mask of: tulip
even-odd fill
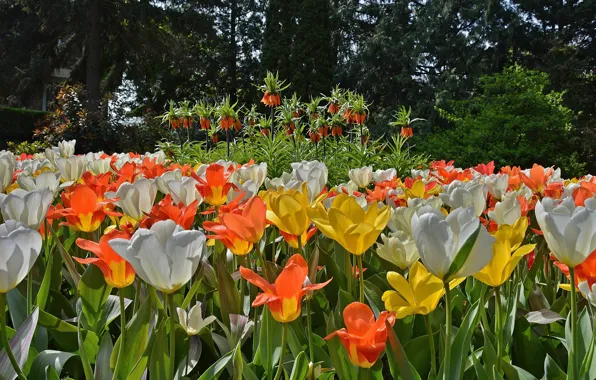
[[[411,222],[412,218],[415,213],[417,208],[413,207],[398,207],[391,210],[391,215],[387,227],[393,232],[401,231],[405,232],[411,236]]]
[[[79,180],[82,176],[86,169],[87,165],[87,159],[83,156],[72,156],[68,158],[56,158],[55,163],[57,169],[60,173],[63,180],[67,182],[70,181],[75,182]]]
[[[396,178],[397,174],[397,173],[396,169],[392,168],[384,170],[379,169],[375,171],[372,175],[372,181],[378,183],[390,181]]]
[[[120,198],[116,203],[123,211],[127,215],[136,221],[140,221],[146,213],[151,211],[157,192],[157,188],[154,181],[146,178],[141,178],[133,183],[123,182],[115,193],[106,193],[106,196]]]
[[[254,245],[259,243],[264,233],[266,224],[266,206],[262,199],[257,197],[252,197],[246,204],[242,210],[237,209],[232,212],[222,214],[219,218],[220,222],[213,222],[207,221],[203,223],[203,228],[208,231],[214,232],[216,234],[207,237],[221,240],[224,245],[234,254],[239,255],[245,255],[251,251]]]
[[[223,165],[215,163],[208,166],[205,170],[205,179],[197,175],[192,175],[199,183],[195,186],[206,203],[214,207],[218,207],[226,203],[228,191],[235,186],[228,181],[233,171],[230,166],[227,171]]]
[[[108,285],[117,288],[125,288],[133,283],[135,276],[135,272],[131,265],[115,252],[109,245],[109,241],[116,238],[129,239],[130,235],[127,231],[112,230],[101,237],[99,243],[84,239],[78,238],[75,243],[82,249],[93,253],[96,257],[87,258],[85,259],[73,257],[76,261],[82,264],[94,264],[102,271],[105,280]]]
[[[0,193],[4,192],[11,184],[13,180],[13,176],[15,169],[16,165],[16,161],[14,156],[11,152],[7,151],[0,151]]]
[[[430,272],[445,282],[449,281],[455,278],[461,278],[469,276],[479,271],[490,262],[492,255],[492,246],[495,240],[480,223],[479,219],[475,215],[474,207],[460,208],[455,209],[446,217],[441,213],[427,206],[419,210],[420,215],[415,214],[412,219],[412,233],[422,261]]]
[[[492,196],[499,200],[503,198],[507,191],[509,184],[509,176],[506,174],[499,175],[497,174],[492,174],[483,178],[488,191]]]
[[[575,280],[576,285],[577,283],[596,278],[596,249],[588,257],[588,258],[574,268]],[[566,265],[558,261],[554,261],[554,263],[568,279],[570,278],[569,267]],[[562,288],[568,284],[561,284],[560,287]],[[569,289],[565,289],[570,291],[570,286]]]
[[[175,170],[168,171],[159,176],[155,178],[155,182],[158,190],[165,195],[170,194],[170,190],[167,186],[167,183],[171,181],[181,181],[183,176],[181,170],[177,169]]]
[[[585,201],[585,206],[576,207],[573,198],[569,197],[561,201],[550,198],[545,198],[537,203],[535,210],[536,218],[548,245],[557,260],[572,268],[582,263],[596,248],[596,198],[592,198]]]
[[[198,205],[202,204],[203,199],[196,187],[198,182],[192,177],[183,177],[181,181],[176,180],[168,181],[166,185],[173,200],[175,204],[181,203],[186,206],[196,201],[197,201]]]
[[[511,225],[515,224],[518,219],[522,216],[521,210],[521,206],[519,202],[516,197],[512,196],[506,196],[501,202],[497,202],[493,210],[488,211],[488,216],[499,225]]]
[[[274,319],[281,323],[288,323],[297,319],[301,314],[301,302],[303,298],[308,292],[320,289],[327,285],[331,280],[321,283],[304,285],[306,279],[308,281],[308,267],[304,258],[298,254],[294,254],[287,262],[284,268],[277,278],[274,284],[270,284],[263,278],[248,268],[240,267],[240,273],[242,277],[252,284],[260,288],[265,293],[259,293],[252,304],[253,307],[264,305],[268,307]]]
[[[387,332],[386,321],[392,326],[395,322],[395,315],[386,311],[381,312],[378,319],[375,322],[375,317],[370,307],[363,303],[358,302],[354,302],[345,307],[343,313],[343,317],[346,327],[333,332],[323,339],[328,340],[337,335],[345,348],[352,363],[357,366],[363,368],[371,368],[385,349],[387,337]]]
[[[453,209],[460,207],[465,207],[474,206],[475,215],[478,217],[482,214],[486,207],[486,203],[487,191],[485,186],[477,180],[473,180],[468,182],[463,182],[456,180],[450,184],[443,187],[444,193],[438,194],[443,203]]]
[[[407,269],[412,264],[419,259],[419,255],[416,246],[415,242],[412,236],[403,231],[396,231],[387,236],[385,234],[381,234],[381,238],[384,244],[377,243],[377,254],[383,259],[397,266],[403,270]]]
[[[357,169],[351,169],[348,174],[350,179],[360,188],[366,188],[372,180],[373,174],[371,165],[366,167],[364,167]]]
[[[202,232],[194,230],[186,231],[171,220],[157,222],[150,229],[138,228],[130,239],[115,238],[108,242],[110,246],[119,256],[128,261],[140,278],[157,289],[167,294],[172,294],[186,284],[196,271],[202,256],[206,236]]]
[[[387,280],[394,290],[385,291],[382,296],[382,300],[387,310],[396,313],[396,318],[401,319],[407,316],[416,314],[427,315],[433,311],[437,306],[440,299],[445,293],[443,283],[440,279],[428,272],[422,263],[416,262],[411,265],[408,275],[407,281],[404,276],[396,272],[391,271],[387,273]],[[464,280],[463,278],[452,280],[449,284],[451,290]]]
[[[198,201],[192,202],[189,206],[185,206],[181,203],[174,206],[171,195],[166,195],[159,203],[153,206],[150,213],[143,218],[139,224],[139,227],[149,229],[155,222],[171,219],[178,225],[182,226],[185,230],[190,230],[195,220],[198,205]]]
[[[274,225],[280,230],[293,235],[300,236],[306,232],[311,224],[310,218],[307,213],[310,203],[308,197],[303,193],[293,190],[284,190],[281,192],[262,192],[258,195],[263,199],[267,206],[266,218],[270,223]],[[303,192],[305,187],[303,185]]]
[[[481,270],[473,275],[480,281],[492,287],[498,287],[508,280],[519,262],[523,257],[534,250],[536,244],[529,244],[521,246],[528,224],[528,219],[525,217],[520,217],[513,225],[503,224],[499,225],[498,229],[495,235],[496,241],[493,247],[493,255],[491,261]]]
[[[47,172],[43,172],[35,177],[21,174],[17,179],[17,184],[18,182],[20,188],[27,191],[46,189],[50,190],[54,194],[56,194],[60,188],[60,179],[61,175],[59,173]]]
[[[66,208],[62,209],[58,209],[53,212],[58,216],[64,216],[67,220],[66,225],[76,230],[86,232],[92,232],[97,230],[107,215],[114,216],[119,216],[121,215],[110,210],[108,207],[114,199],[102,200],[90,186],[84,185],[75,185],[72,190],[61,194],[63,202]]]
[[[285,172],[283,172],[281,176],[282,177],[271,178],[273,179],[266,178],[264,182],[266,190],[270,190],[277,191],[281,188],[283,188],[287,187],[287,183],[293,180],[293,178],[292,174]]]
[[[583,296],[594,306],[596,306],[596,283],[587,281],[583,281],[578,284],[578,287]]]
[[[201,303],[196,303],[187,314],[186,310],[180,308],[176,308],[177,313],[179,321],[182,327],[187,333],[190,337],[198,334],[206,327],[215,321],[216,321],[216,317],[212,315],[207,317],[203,319],[202,312],[202,308]]]
[[[41,235],[36,230],[30,229],[24,224],[18,221],[12,220],[6,220],[5,223],[0,225],[0,293],[4,294],[16,287],[22,281],[32,268],[41,251],[42,245]]]
[[[267,177],[267,163],[263,163],[259,164],[254,164],[246,166],[240,167],[237,171],[238,176],[243,183],[251,180],[255,183],[257,188],[258,188],[263,184]]]
[[[553,173],[553,168],[545,168],[535,163],[531,169],[520,172],[520,176],[523,183],[535,193],[541,193],[544,189]]]
[[[379,207],[375,201],[369,205],[366,213],[353,197],[344,194],[340,194],[336,196],[328,210],[326,210],[323,204],[319,202],[314,206],[307,209],[308,214],[314,223],[324,235],[336,241],[349,252],[356,255],[361,255],[372,246],[386,226],[390,218],[390,210],[389,206]]]
[[[53,192],[47,189],[28,191],[20,189],[16,189],[7,195],[0,194],[0,212],[5,220],[16,220],[21,222],[31,229],[37,230],[41,227],[48,212],[49,207],[53,200]]]
[[[68,158],[74,155],[75,151],[76,140],[74,138],[73,140],[67,141],[60,141],[58,144],[58,152],[61,158]]]
[[[301,182],[306,182],[310,201],[312,201],[317,197],[318,197],[325,187],[328,179],[328,170],[325,164],[316,160],[314,161],[303,161],[299,163],[292,163],[291,166],[293,170],[292,174],[294,178]]]
[[[259,185],[250,179],[241,184],[235,183],[237,188],[231,188],[229,192],[228,191],[227,201],[231,202],[239,198],[239,202],[240,201],[248,200],[254,196],[258,195],[259,189]]]
[[[88,166],[91,171],[96,175],[103,174],[110,172],[111,168],[111,159],[109,158],[105,158],[103,159],[96,159],[88,161]]]
[[[295,249],[300,249],[305,246],[307,243],[317,231],[317,227],[311,227],[304,233],[300,237],[298,236],[286,233],[280,229],[280,234],[288,244],[291,247]]]

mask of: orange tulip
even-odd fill
[[[61,196],[66,209],[55,209],[55,213],[59,216],[65,217],[66,221],[64,224],[76,230],[86,232],[91,232],[97,230],[107,215],[114,216],[119,216],[122,214],[112,211],[108,206],[116,199],[102,200],[88,185],[75,185],[72,190],[63,192]]]
[[[100,238],[99,244],[92,241],[79,238],[75,242],[80,248],[91,252],[98,257],[84,258],[73,257],[76,261],[82,264],[94,264],[101,270],[104,276],[106,283],[111,286],[117,288],[123,288],[132,284],[135,277],[135,272],[131,265],[116,253],[110,246],[108,242],[113,239],[117,238],[130,239],[131,235],[128,232],[116,230],[112,230]]]
[[[157,222],[170,219],[187,230],[190,230],[194,222],[197,211],[198,201],[196,200],[187,206],[185,206],[181,203],[174,205],[171,195],[167,194],[157,205],[153,206],[150,213],[142,219],[139,226],[142,228],[150,229],[153,224]]]
[[[583,281],[587,281],[592,282],[596,281],[596,251],[593,251],[583,262],[575,267],[575,279],[576,285]],[[561,271],[568,279],[570,275],[568,266],[560,262],[555,260],[554,263]]]
[[[230,170],[225,170],[224,166],[214,163],[209,165],[205,172],[205,180],[194,173],[192,177],[199,182],[196,187],[206,203],[217,208],[226,202],[229,190],[235,186],[231,183],[227,181],[232,173]]]
[[[553,170],[551,167],[546,172],[544,167],[535,163],[530,170],[530,176],[526,175],[524,172],[520,172],[520,176],[523,183],[535,193],[541,193],[546,186],[549,179],[552,174]]]
[[[378,319],[375,322],[375,317],[370,307],[365,304],[358,302],[353,302],[344,309],[343,316],[346,327],[338,330],[323,339],[328,340],[337,335],[346,349],[352,363],[363,368],[369,368],[373,366],[381,354],[385,349],[385,343],[387,338],[386,321],[392,326],[395,322],[395,313],[386,311],[381,312]]]
[[[284,268],[277,278],[274,284],[270,284],[263,278],[251,270],[240,266],[240,273],[247,281],[265,291],[258,294],[252,305],[254,307],[265,305],[268,307],[274,319],[279,322],[286,323],[296,320],[301,314],[301,300],[308,292],[320,289],[327,285],[331,279],[323,283],[303,285],[308,276],[308,267],[304,258],[300,254],[295,254],[289,259]]]
[[[220,240],[233,254],[240,255],[244,255],[248,253],[252,250],[254,244],[258,244],[264,234],[266,223],[266,207],[261,198],[255,196],[250,199],[242,209],[239,208],[231,212],[221,214],[218,222],[207,221],[203,223],[203,227],[207,232],[208,230],[216,234],[207,237]]]
[[[300,236],[300,244],[299,246],[298,236],[284,232],[283,230],[279,230],[280,233],[289,246],[295,249],[299,249],[301,246],[304,247],[308,241],[317,231],[317,227],[314,226]]]

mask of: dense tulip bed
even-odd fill
[[[454,379],[596,379],[595,342],[593,324],[596,286],[596,176],[564,180],[557,169],[535,165],[530,169],[504,167],[496,172],[492,162],[461,170],[449,162],[432,162],[427,170],[414,170],[407,178],[398,178],[395,169],[353,168],[346,184],[328,183],[327,167],[318,161],[295,162],[280,178],[268,178],[266,164],[224,162],[184,165],[167,161],[163,153],[74,155],[74,140],[35,156],[16,156],[0,151],[0,324],[1,330],[0,379],[132,379],[231,378],[258,379],[355,378]]]

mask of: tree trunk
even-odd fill
[[[235,102],[237,98],[236,94],[237,88],[237,51],[236,34],[237,12],[238,14],[237,5],[237,0],[231,0],[230,25],[230,48],[229,69],[228,67],[229,75],[229,91],[231,98],[232,102]]]
[[[100,87],[101,77],[101,52],[102,48],[101,41],[101,27],[100,0],[88,0],[87,27],[86,65],[86,80],[87,102],[87,110],[89,122],[96,124],[101,120],[101,111],[99,107],[101,102],[101,91]]]

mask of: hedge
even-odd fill
[[[32,139],[33,133],[36,127],[37,123],[43,119],[47,112],[34,110],[13,108],[4,107],[0,107],[0,149],[5,149],[8,141],[20,142]]]

